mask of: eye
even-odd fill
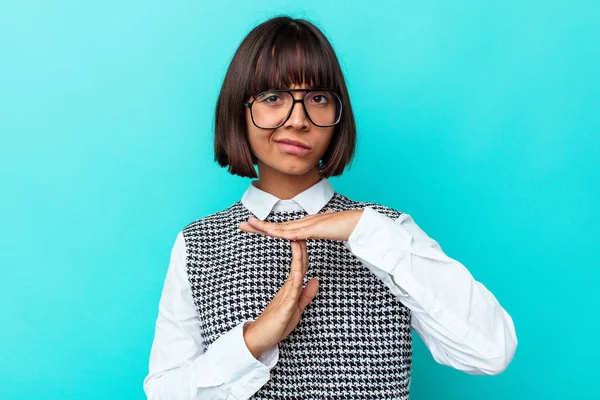
[[[257,96],[257,97],[256,101],[262,103],[273,104],[277,103],[281,101],[281,96],[277,93],[270,92],[266,92]]]
[[[328,93],[320,92],[316,92],[311,95],[310,100],[311,103],[320,105],[324,105],[330,102],[330,97],[331,97]]]

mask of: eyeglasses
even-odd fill
[[[320,127],[327,127],[335,125],[340,122],[342,110],[342,103],[338,94],[332,91],[316,89],[292,89],[288,90],[272,90],[263,92],[255,96],[253,102],[243,104],[250,109],[252,120],[255,126],[264,129],[273,129],[278,128],[284,125],[291,115],[294,105],[299,102],[302,103],[305,113],[314,125]],[[301,99],[294,99],[292,92],[305,92]]]

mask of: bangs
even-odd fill
[[[249,82],[246,95],[253,96],[264,91],[276,89],[287,89],[295,85],[306,85],[307,87],[339,91],[336,75],[335,55],[325,42],[301,25],[293,23],[281,27],[263,42],[255,62],[254,79]]]

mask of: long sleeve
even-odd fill
[[[255,359],[247,348],[243,336],[243,330],[252,321],[244,321],[220,337],[206,349],[202,346],[200,326],[186,272],[185,241],[181,231],[177,237],[172,250],[170,262],[159,304],[155,330],[155,335],[150,354],[149,373],[144,380],[144,391],[149,399],[248,399],[270,379],[270,370],[279,360],[278,346],[260,355],[259,360]]]
[[[394,220],[379,213],[370,207],[366,207],[353,232],[344,244],[360,261],[383,281],[390,289],[411,311],[411,325],[423,340],[437,362],[471,374],[498,374],[505,370],[512,359],[517,345],[517,340],[513,321],[494,296],[484,285],[474,279],[470,272],[459,262],[447,256],[438,244],[416,225],[412,217],[404,213]]]

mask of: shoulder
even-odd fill
[[[336,192],[332,200],[332,205],[337,208],[346,210],[361,209],[368,207],[392,219],[396,219],[402,215],[403,213],[397,209],[380,203],[375,202],[363,201],[359,201],[351,199],[346,196]]]
[[[182,229],[181,233],[186,236],[207,227],[228,223],[233,219],[237,220],[243,218],[241,215],[245,213],[245,209],[239,200],[237,201],[230,206],[222,210],[209,214],[194,221],[188,224]]]

